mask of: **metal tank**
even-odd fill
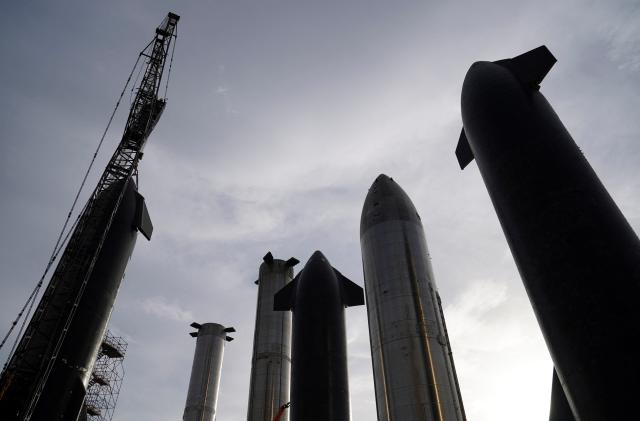
[[[636,418],[635,402],[640,390],[640,361],[636,347],[627,345],[640,342],[640,240],[541,91],[539,86],[557,60],[548,49],[542,46],[513,58],[494,62],[480,61],[470,66],[462,86],[461,105],[463,128],[455,153],[462,168],[475,160],[492,202],[550,352],[557,376],[556,385],[562,388],[574,416],[579,421],[619,420]]]
[[[274,296],[274,310],[283,311],[291,310],[293,314],[291,390],[291,421],[350,421],[350,412],[348,380],[346,330],[344,312],[345,307],[364,305],[364,296],[362,288],[345,277],[330,264],[328,260],[320,251],[316,251],[295,278]]]
[[[207,323],[203,324],[194,323],[190,326],[198,330],[189,334],[197,338],[195,351],[185,408],[182,421],[213,421],[215,418],[225,342],[234,340],[226,334],[236,330],[232,327],[226,328],[218,323]]]
[[[409,197],[393,179],[381,173],[376,179],[369,190],[362,210],[360,234],[377,408],[378,421],[445,421],[466,419],[439,295],[435,283],[421,219]]]
[[[291,356],[291,312],[277,312],[273,310],[274,295],[293,279],[293,268],[299,261],[293,257],[286,261],[275,259],[269,251],[264,257],[259,269],[259,279],[255,282],[258,286],[258,292],[251,372],[250,388],[247,417],[247,421],[272,421],[279,412],[281,407],[289,402],[290,388]],[[288,413],[284,412],[281,417],[280,421],[288,421]]]
[[[23,396],[33,396],[37,380],[44,385],[37,400],[30,420],[76,419],[81,410],[94,363],[102,342],[120,284],[136,241],[137,229],[144,230],[150,238],[152,228],[142,196],[138,194],[133,180],[129,179],[124,189],[123,195],[90,276],[82,293],[82,298],[76,305],[75,314],[65,332],[65,319],[59,314],[67,314],[74,303],[71,298],[77,295],[87,271],[88,261],[78,262],[74,254],[64,253],[36,312],[39,322],[38,329],[29,326],[4,374],[1,410],[2,419],[14,419],[15,415],[25,412]],[[97,246],[97,239],[103,232],[123,182],[115,184],[98,197],[93,216],[99,223],[79,233],[74,233],[74,240],[89,250]],[[60,337],[64,338],[58,352],[54,353],[54,348]],[[44,370],[51,359],[53,363],[50,373]]]

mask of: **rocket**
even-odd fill
[[[281,421],[288,421],[288,411],[285,412],[283,406],[289,403],[291,359],[291,328],[292,318],[290,312],[277,312],[273,310],[274,294],[293,280],[293,268],[299,261],[293,257],[287,260],[275,259],[270,251],[264,257],[259,269],[259,278],[255,282],[258,286],[258,292],[251,372],[250,388],[247,415],[247,421],[272,421],[280,413]]]
[[[197,330],[189,334],[197,339],[185,407],[183,415],[183,421],[214,421],[216,417],[217,400],[219,390],[225,343],[234,339],[226,334],[235,332],[234,327],[225,327],[216,323],[207,323],[201,324],[194,322],[190,326]]]
[[[640,241],[549,103],[539,91],[539,85],[556,61],[548,49],[542,46],[514,58],[495,62],[476,62],[470,68],[463,83],[461,101],[463,128],[455,153],[462,169],[475,159],[501,224],[552,358],[557,378],[554,386],[552,416],[563,404],[557,385],[561,386],[573,416],[579,421],[629,419],[640,385],[640,360],[634,343],[640,343]]]
[[[345,277],[340,272],[333,268],[327,259],[320,251],[316,251],[295,278],[274,296],[274,310],[279,311],[293,310],[292,345],[291,390],[290,421],[347,421],[350,419],[344,307],[364,305],[364,297],[362,288]]]
[[[366,295],[378,421],[465,421],[465,415],[440,298],[435,282],[421,219],[408,194],[391,178],[381,173],[376,179],[369,190],[362,210],[360,236]]]
[[[44,295],[49,301],[42,300],[6,371],[3,375],[0,390],[0,419],[13,420],[26,418],[27,407],[25,402],[34,394],[34,382],[44,377],[41,399],[37,400],[30,420],[76,419],[81,411],[93,369],[108,323],[114,303],[139,232],[150,240],[153,229],[143,196],[138,193],[134,180],[130,178],[117,184],[99,195],[91,215],[96,221],[96,227],[82,231],[75,231],[72,240],[91,250],[97,246],[98,238],[108,221],[108,210],[116,206],[117,192],[124,187],[123,195],[108,231],[94,268],[83,291],[82,300],[77,303],[75,315],[65,332],[64,325],[65,308],[74,303],[68,296],[81,288],[87,262],[79,262],[73,252],[65,250]],[[41,375],[49,358],[55,361],[48,376]],[[52,350],[59,336],[65,335],[57,355]]]

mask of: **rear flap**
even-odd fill
[[[294,279],[274,295],[274,304],[273,311],[285,311],[292,310],[294,306],[296,297],[296,293],[299,275],[298,273]]]

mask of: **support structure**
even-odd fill
[[[286,261],[274,258],[269,251],[264,257],[259,269],[258,292],[251,372],[251,377],[247,421],[272,421],[280,413],[280,421],[288,421],[288,412],[280,409],[289,402],[290,390],[291,355],[291,312],[277,312],[273,310],[274,294],[293,280],[293,268],[299,261],[293,257]]]
[[[102,343],[90,380],[85,401],[85,405],[88,421],[111,421],[114,413],[124,375],[124,371],[123,362],[127,346],[127,342],[121,337],[113,336],[108,330]]]

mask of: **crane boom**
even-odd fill
[[[179,16],[170,12],[155,32],[154,38],[140,54],[144,59],[144,75],[135,94],[130,110],[122,138],[80,215],[72,235],[53,275],[18,345],[0,379],[0,418],[10,420],[31,420],[37,408],[55,365],[68,364],[60,355],[69,331],[78,332],[83,330],[73,326],[82,322],[74,320],[78,309],[82,304],[82,299],[89,282],[102,281],[99,273],[93,274],[94,268],[102,257],[101,252],[107,240],[113,248],[115,234],[110,233],[114,219],[123,219],[121,207],[127,208],[131,196],[135,204],[135,227],[149,239],[152,229],[144,204],[144,199],[136,192],[134,180],[146,141],[159,119],[166,104],[166,98],[159,97],[166,62],[175,33]],[[92,366],[96,347],[92,344],[84,357],[90,359]],[[130,255],[136,235],[123,244]],[[107,309],[106,319],[110,313],[116,293],[111,301],[102,303]],[[102,320],[94,329],[105,329],[107,320]],[[48,419],[51,414],[37,415],[33,419]],[[122,276],[117,270],[117,274],[116,291]],[[86,389],[87,374],[82,380]],[[113,250],[107,250],[108,257],[113,254]],[[95,331],[86,334],[95,336]]]

